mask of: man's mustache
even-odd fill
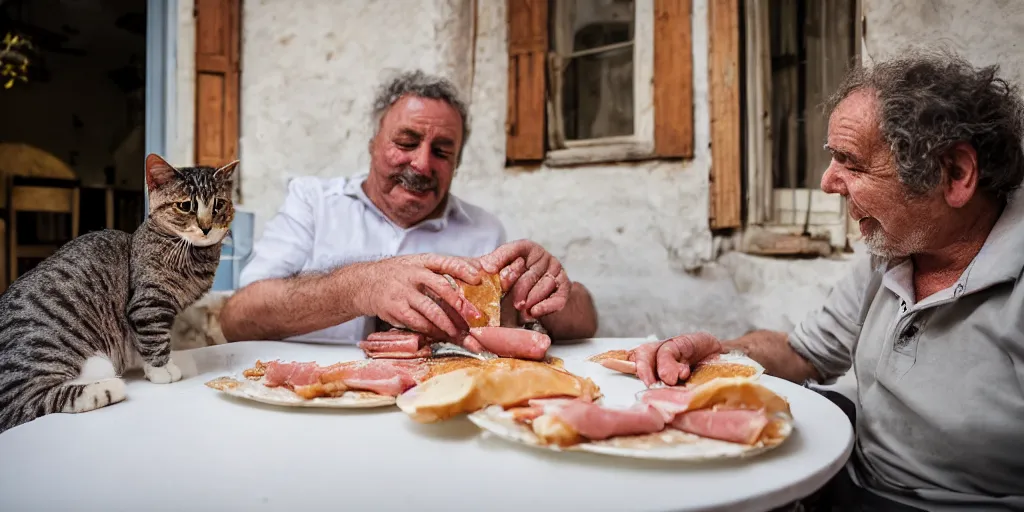
[[[438,186],[438,180],[432,176],[428,176],[415,171],[410,167],[406,166],[391,176],[397,183],[408,190],[419,193],[430,191],[436,191]]]

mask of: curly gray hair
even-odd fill
[[[462,123],[462,141],[457,153],[457,166],[462,162],[463,150],[470,135],[468,106],[462,99],[457,87],[448,79],[438,76],[427,74],[421,70],[414,70],[401,73],[381,86],[376,93],[372,106],[373,137],[376,137],[381,121],[388,110],[401,98],[408,95],[444,101],[454,108],[460,116]]]
[[[869,68],[855,67],[825,104],[829,116],[841,101],[857,90],[869,89],[875,91],[879,104],[880,126],[883,138],[891,149],[901,182],[914,194],[925,193],[939,184],[952,147],[959,142],[969,142],[977,154],[978,172],[978,190],[1004,201],[1024,181],[1024,105],[1017,87],[998,77],[999,66],[975,67],[949,50],[915,50]]]

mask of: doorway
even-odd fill
[[[148,7],[146,0],[0,0],[0,108],[5,122],[0,123],[0,176],[6,189],[12,175],[67,180],[77,188],[77,204],[69,211],[16,211],[13,219],[4,215],[17,237],[12,245],[6,235],[3,239],[11,281],[49,255],[44,252],[17,253],[15,249],[22,246],[55,247],[83,233],[104,229],[133,232],[145,218],[144,160],[147,149],[148,54]]]

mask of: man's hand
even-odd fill
[[[637,377],[650,388],[658,379],[668,385],[675,385],[679,382],[688,378],[691,370],[690,366],[708,357],[724,351],[722,345],[718,339],[706,332],[680,335],[663,341],[651,342],[634,348],[629,359],[635,363]]]
[[[572,284],[560,262],[537,243],[527,240],[518,240],[503,245],[479,259],[480,266],[489,273],[499,273],[503,291],[510,294],[513,306],[519,311],[525,320],[533,320],[559,311],[565,307],[571,291]]]
[[[448,304],[456,311],[477,315],[482,314],[467,301],[462,298],[459,293],[442,274],[447,274],[473,285],[482,283],[481,270],[477,263],[470,259],[432,254],[419,254],[391,258],[368,264],[358,302],[361,313],[368,316],[376,316],[396,327],[411,329],[436,339],[456,338],[460,332],[453,320],[432,297],[436,297]]]

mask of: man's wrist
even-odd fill
[[[335,282],[336,291],[343,297],[347,296],[350,303],[351,310],[361,316],[374,316],[375,314],[369,300],[373,293],[372,288],[375,281],[373,277],[376,265],[373,261],[353,264],[340,268],[333,272],[331,277]]]

